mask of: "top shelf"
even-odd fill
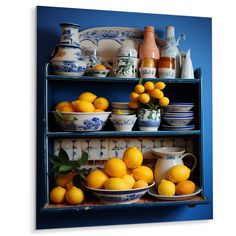
[[[139,78],[126,78],[108,77],[102,78],[98,77],[86,76],[79,76],[81,77],[75,76],[68,76],[52,75],[48,75],[47,78],[48,80],[57,81],[85,81],[90,82],[88,81],[95,82],[138,82],[139,80]],[[155,78],[152,78],[148,79],[144,79],[144,81],[161,81],[167,83],[193,83],[195,84],[200,82],[200,79],[182,79],[178,78],[174,79],[167,79]]]

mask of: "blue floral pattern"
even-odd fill
[[[97,130],[101,127],[103,127],[104,123],[103,121],[98,118],[95,117],[90,120],[85,120],[83,124],[85,125],[78,127],[84,130]]]

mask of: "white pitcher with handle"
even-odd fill
[[[183,158],[189,156],[193,158],[194,159],[194,163],[191,169],[191,172],[195,169],[197,162],[196,156],[190,153],[185,153],[185,149],[182,147],[162,147],[158,148],[152,149],[152,151],[157,157],[156,165],[155,166],[154,175],[156,186],[158,186],[162,179],[167,179],[167,173],[170,168],[176,165],[184,165]]]

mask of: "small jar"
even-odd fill
[[[154,68],[155,66],[155,64],[153,58],[144,57],[141,61],[141,66],[139,67],[145,67]]]
[[[169,57],[161,57],[159,63],[158,74],[159,72],[159,78],[169,78],[174,79],[175,77],[175,58]]]
[[[140,75],[143,78],[155,78],[156,73],[155,62],[153,58],[148,57],[145,57],[141,60],[141,64],[139,69]]]

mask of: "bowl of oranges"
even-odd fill
[[[133,146],[125,150],[122,158],[114,157],[107,160],[104,164],[103,169],[97,169],[93,170],[87,175],[85,188],[91,191],[93,195],[97,197],[103,204],[128,204],[137,202],[148,190],[150,188],[154,186],[153,173],[152,169],[147,166],[142,165],[143,160],[143,156],[141,151],[137,147]]]
[[[93,66],[92,69],[92,75],[96,77],[106,77],[110,71],[110,70],[107,69],[104,65],[100,64]]]
[[[109,106],[109,102],[106,98],[102,97],[98,97],[94,94],[90,92],[84,92],[78,96],[76,100],[72,101],[62,101],[57,104],[53,112],[54,116],[56,122],[63,131],[97,131],[102,130],[107,121],[108,118],[111,113],[112,112],[106,111]]]

